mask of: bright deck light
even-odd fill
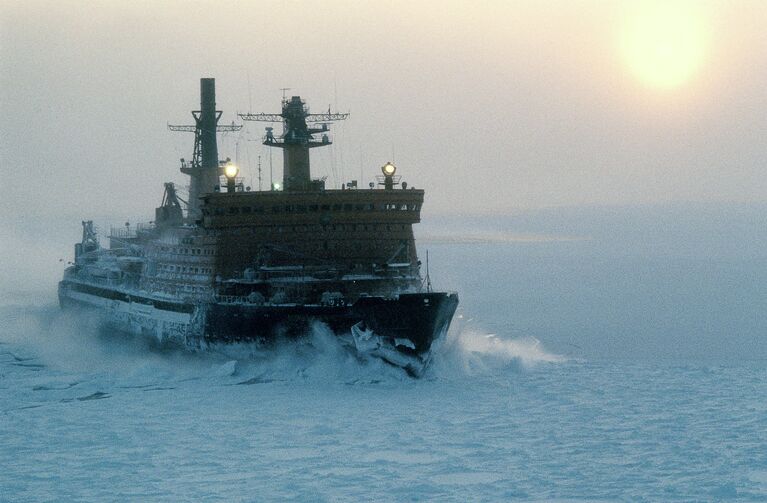
[[[237,176],[239,170],[237,166],[233,164],[229,163],[227,163],[224,169],[224,173],[227,178],[233,178]]]
[[[384,175],[387,176],[393,176],[396,171],[396,167],[390,162],[388,162],[381,168]]]

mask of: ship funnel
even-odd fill
[[[192,222],[201,218],[200,203],[199,199],[202,195],[214,192],[219,182],[219,168],[216,133],[218,128],[217,123],[221,113],[216,111],[215,88],[215,78],[200,78],[200,110],[192,112],[195,122],[195,159],[191,170],[185,171],[182,167],[182,172],[190,173],[189,217]]]
[[[204,192],[213,192],[213,186],[218,182],[218,157],[216,135],[218,115],[216,111],[215,88],[215,78],[200,78],[201,92],[201,104],[199,120],[202,156],[201,163],[203,170],[211,170],[214,177],[210,186],[206,186]]]
[[[195,121],[195,125],[167,125],[171,131],[195,132],[195,140],[193,158],[190,164],[181,158],[181,172],[190,176],[190,182],[188,208],[188,221],[193,223],[201,218],[200,197],[216,191],[222,171],[218,157],[216,133],[226,131],[239,131],[243,125],[217,125],[222,113],[216,109],[215,88],[215,78],[200,78],[200,110],[191,111]]]

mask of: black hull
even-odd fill
[[[289,337],[299,336],[306,333],[312,322],[318,321],[326,324],[337,334],[348,333],[352,326],[358,324],[380,336],[391,340],[406,339],[413,343],[414,348],[401,347],[405,352],[423,353],[428,351],[433,341],[447,330],[458,303],[457,294],[439,292],[435,293],[403,294],[393,299],[378,297],[363,297],[352,305],[336,306],[305,305],[285,306],[256,306],[244,304],[212,304],[208,310],[205,322],[205,339],[210,342],[221,341],[246,341],[251,340],[268,341],[282,336]]]
[[[94,300],[116,302],[126,306],[139,306],[135,308],[145,320],[170,314],[188,319],[188,326],[183,331],[183,342],[192,347],[202,347],[202,343],[258,342],[267,344],[282,338],[296,338],[307,334],[313,322],[325,323],[338,335],[347,335],[354,325],[363,330],[369,330],[388,341],[401,352],[412,354],[423,354],[429,351],[432,342],[447,331],[458,304],[457,294],[441,292],[401,294],[394,298],[362,297],[352,304],[324,305],[309,304],[258,305],[245,303],[203,303],[197,304],[156,299],[136,292],[127,292],[118,288],[99,286],[63,280],[59,286],[59,298],[62,308],[76,307],[102,311],[106,321],[113,325],[119,325],[108,310],[83,301],[81,293]],[[149,322],[149,326],[156,328],[157,324]],[[411,343],[397,344],[397,340]]]

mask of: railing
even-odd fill
[[[109,238],[126,239],[135,239],[139,233],[153,230],[156,226],[152,223],[139,223],[134,226],[127,225],[124,227],[119,227],[111,226]]]
[[[222,295],[215,295],[214,299],[218,302],[225,303],[230,303],[234,304],[241,303],[248,303],[247,297],[242,296]]]

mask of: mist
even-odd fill
[[[350,120],[334,125],[335,146],[313,152],[314,176],[328,176],[330,185],[357,178],[365,185],[386,161],[394,160],[411,186],[427,188],[427,211],[431,213],[506,213],[521,209],[588,204],[652,204],[679,201],[762,202],[766,187],[760,168],[766,163],[761,132],[765,130],[763,81],[767,58],[767,42],[757,21],[766,13],[762,3],[705,4],[711,21],[708,63],[698,79],[671,93],[642,88],[620,65],[616,51],[616,30],[631,2],[488,2],[484,3],[326,2],[315,4],[228,2],[8,2],[0,7],[0,104],[5,119],[0,127],[3,183],[10,183],[2,202],[5,215],[112,213],[137,217],[149,214],[162,197],[162,181],[186,182],[178,170],[179,157],[191,158],[192,135],[169,132],[165,125],[191,122],[189,111],[199,107],[199,77],[215,77],[223,124],[237,119],[236,112],[277,112],[283,92],[301,95],[316,112],[330,108],[351,112]],[[242,134],[222,137],[220,156],[238,157],[245,173],[255,180],[259,155],[266,178],[270,153],[261,143],[262,125],[248,123]],[[272,153],[276,179],[281,175],[281,157]]]
[[[351,112],[349,120],[333,124],[334,146],[312,151],[313,176],[326,176],[330,187],[355,178],[365,187],[386,161],[393,161],[409,185],[426,189],[423,222],[415,227],[421,255],[430,247],[436,282],[459,291],[469,317],[481,311],[491,332],[497,320],[483,308],[484,284],[475,280],[489,270],[492,291],[537,292],[558,309],[549,314],[538,311],[532,294],[511,307],[520,317],[537,312],[519,329],[568,352],[552,334],[578,321],[573,341],[599,326],[600,313],[608,308],[616,326],[659,335],[671,325],[654,325],[656,288],[676,287],[675,303],[693,305],[703,314],[717,290],[729,299],[708,337],[724,345],[733,331],[755,337],[765,327],[759,311],[765,295],[753,278],[761,277],[767,243],[763,132],[767,127],[763,89],[767,43],[759,23],[766,11],[760,2],[701,3],[710,22],[708,61],[698,77],[679,89],[661,92],[642,86],[621,65],[616,49],[617,31],[633,2],[490,2],[482,3],[326,2],[319,4],[215,2],[12,2],[0,6],[0,167],[2,171],[0,292],[5,302],[55,303],[55,286],[80,236],[80,220],[93,219],[104,237],[111,225],[150,220],[162,196],[162,182],[173,181],[183,188],[188,181],[178,172],[179,158],[191,158],[193,135],[168,131],[167,124],[191,123],[190,110],[199,108],[199,78],[215,77],[222,124],[237,120],[237,112],[278,112],[283,93],[301,95],[313,111]],[[219,136],[219,156],[235,159],[252,188],[257,188],[259,157],[264,187],[281,178],[282,156],[262,145],[263,124],[247,123],[242,131]],[[575,288],[564,301],[555,282],[542,290],[535,289],[567,264],[592,273],[590,290]],[[605,282],[621,290],[646,292],[644,318],[629,302],[619,307],[594,294]],[[681,348],[696,348],[695,314],[678,327]],[[671,266],[688,268],[673,284],[661,281]],[[487,263],[482,253],[488,245],[498,250],[497,263]],[[701,277],[709,281],[708,295],[692,287]],[[591,313],[587,322],[575,315],[575,305]],[[592,269],[583,264],[616,264],[620,267]],[[715,287],[716,278],[745,271]],[[503,313],[509,297],[501,296],[497,306]]]

